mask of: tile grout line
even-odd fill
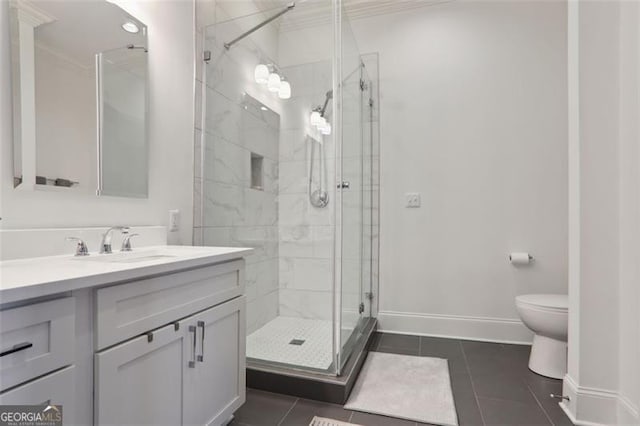
[[[465,362],[465,366],[469,375],[469,378],[471,383],[472,389],[478,410],[481,418],[482,424],[486,426],[486,422],[485,422],[481,407],[480,406],[478,396],[475,389],[475,385],[473,380],[464,347],[461,341],[459,343],[463,356]],[[455,397],[454,400],[455,402]]]
[[[538,405],[544,414],[547,419],[549,420],[550,424],[550,425],[555,426],[555,424],[535,394],[531,389],[528,383],[526,385],[528,391],[532,394]]]
[[[277,426],[283,425],[282,424],[286,418],[297,404],[300,399],[301,398],[296,398],[294,402],[290,408],[287,411],[282,418],[277,424]]]

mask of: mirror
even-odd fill
[[[14,185],[21,190],[31,188],[144,198],[148,194],[147,89],[147,29],[145,25],[116,5],[106,1],[83,1],[17,0],[11,2],[12,90],[14,109]]]

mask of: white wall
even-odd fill
[[[640,424],[640,367],[637,362],[640,358],[640,281],[640,2],[621,2],[620,44],[621,48],[620,76],[621,80],[620,95],[620,205],[620,240],[619,244],[620,256],[620,290],[619,294],[620,356],[618,368],[620,403],[618,407],[618,421],[622,424]]]
[[[637,2],[612,1],[572,3],[570,15],[570,60],[571,98],[569,111],[571,124],[570,151],[571,172],[570,177],[570,299],[569,370],[564,382],[564,393],[572,398],[566,405],[567,411],[577,424],[611,424],[634,425],[640,423],[640,371],[637,364],[640,357],[640,264],[640,159],[638,118],[640,114],[639,40],[640,6]]]
[[[457,1],[394,14],[351,21],[360,51],[380,53],[381,200],[381,273],[379,317],[383,330],[507,341],[529,341],[530,335],[517,318],[514,296],[529,293],[567,293],[567,150],[566,5],[562,2],[469,2]],[[529,251],[537,260],[532,266],[514,269],[507,261],[509,251]],[[404,192],[421,192],[422,208],[405,209]]]
[[[190,244],[192,239],[192,194],[190,190],[193,180],[193,135],[194,17],[193,2],[176,0],[157,2],[120,0],[123,6],[147,25],[149,30],[150,122],[149,140],[150,144],[150,175],[149,198],[142,200],[55,192],[14,190],[12,183],[12,112],[10,91],[3,90],[0,96],[0,137],[1,177],[0,226],[4,229],[102,226],[119,224],[134,225],[168,225],[168,209],[177,209],[181,211],[179,232],[169,234],[169,242],[180,244]],[[10,52],[8,36],[8,2],[0,2],[0,65],[0,87],[10,87]]]

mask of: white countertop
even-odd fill
[[[102,254],[92,253],[88,256],[77,257],[70,255],[43,257],[4,261],[0,262],[0,304],[9,303],[74,290],[137,279],[152,275],[169,273],[173,271],[223,262],[244,257],[252,252],[250,248],[172,246],[153,246],[135,249],[131,252],[124,253]]]

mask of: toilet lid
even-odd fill
[[[516,301],[522,303],[523,303],[535,306],[546,307],[550,308],[568,310],[568,295],[552,294],[529,294],[527,295],[516,296]]]

